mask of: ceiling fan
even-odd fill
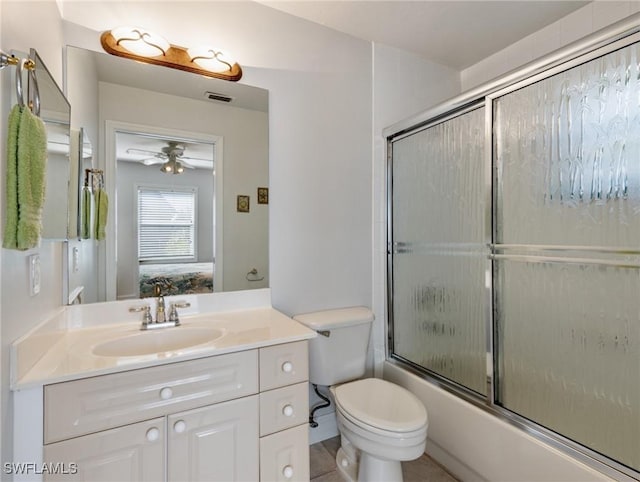
[[[183,156],[186,149],[185,144],[175,141],[168,141],[168,145],[162,148],[160,152],[134,148],[127,149],[127,154],[144,154],[153,156],[137,161],[148,166],[161,164],[160,170],[165,173],[180,174],[184,172],[184,168],[194,169],[197,167],[188,161],[199,161],[212,162],[208,159]]]

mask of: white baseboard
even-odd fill
[[[311,445],[315,443],[335,437],[339,434],[337,426],[337,422],[335,412],[331,412],[317,416],[315,419],[319,426],[315,428],[309,427],[309,444]]]

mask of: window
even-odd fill
[[[195,211],[197,191],[193,188],[181,189],[162,187],[138,187],[138,261],[165,260],[196,260],[196,248]]]

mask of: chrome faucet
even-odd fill
[[[162,323],[166,321],[165,312],[165,304],[164,297],[160,296],[157,301],[156,314],[156,323]]]
[[[161,287],[157,283],[154,288],[154,295],[156,298],[156,321],[154,322],[150,312],[151,310],[149,305],[128,308],[130,312],[143,312],[143,318],[140,330],[146,330],[167,327],[174,327],[180,325],[177,308],[185,308],[190,306],[191,303],[179,301],[170,304],[168,321],[166,314],[166,306],[164,297],[161,293]]]

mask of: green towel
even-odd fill
[[[30,109],[14,106],[9,116],[6,188],[7,198],[5,231],[2,244],[6,248],[24,250],[35,247],[39,244],[42,228],[42,210],[44,202],[46,165],[47,161],[47,139],[45,126],[41,119],[32,113]]]
[[[84,186],[82,190],[81,207],[81,239],[89,239],[91,236],[91,193],[88,186]]]
[[[42,228],[42,213],[45,196],[47,153],[47,137],[45,125],[39,117],[33,114],[29,108],[24,108],[21,114],[18,139],[18,212],[17,244],[18,249],[25,250],[35,247],[39,244]]]
[[[95,197],[96,206],[95,221],[95,240],[103,240],[106,236],[106,228],[108,212],[108,198],[106,192],[100,187],[96,190]]]
[[[18,171],[17,162],[18,140],[18,132],[22,108],[16,104],[12,109],[9,116],[8,123],[7,154],[6,181],[6,195],[5,218],[5,224],[3,236],[3,247],[10,249],[17,249],[18,204],[18,182],[17,177]]]

